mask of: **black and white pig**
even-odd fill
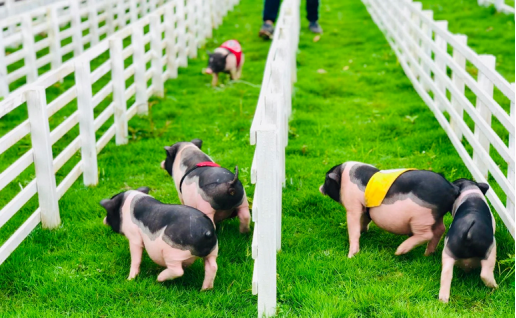
[[[367,231],[371,220],[379,227],[395,234],[411,236],[401,244],[396,251],[396,255],[405,254],[418,245],[428,242],[425,255],[433,253],[445,231],[443,216],[452,209],[453,204],[459,193],[459,189],[439,174],[430,171],[420,170],[411,170],[400,175],[394,182],[380,205],[372,208],[366,208],[364,192],[372,176],[380,170],[371,165],[358,162],[347,162],[335,166],[327,172],[324,184],[319,189],[323,195],[327,195],[344,206],[346,210],[346,214],[350,248],[348,258],[353,257],[359,250],[359,240],[362,232]]]
[[[117,194],[110,199],[104,199],[100,203],[108,213],[103,222],[111,227],[113,231],[124,235],[129,242],[131,261],[129,280],[134,278],[138,275],[144,246],[152,261],[167,268],[159,274],[157,280],[161,282],[181,277],[184,273],[183,268],[189,266],[198,258],[204,258],[205,274],[202,290],[213,289],[217,268],[218,243],[213,223],[207,216],[198,210],[188,206],[163,204],[148,194],[149,188],[143,187],[136,190],[130,190]]]
[[[249,232],[250,215],[249,206],[244,188],[238,178],[238,167],[235,168],[235,174],[215,164],[212,159],[201,150],[203,140],[195,139],[190,142],[179,142],[165,148],[167,159],[161,163],[161,167],[167,171],[173,178],[180,200],[184,204],[198,209],[204,213],[215,223],[237,216],[240,221],[240,233]]]
[[[452,212],[454,219],[446,236],[444,248],[442,254],[442,262],[441,285],[439,295],[439,299],[445,303],[449,301],[451,284],[453,273],[453,268],[455,264],[467,271],[473,268],[477,268],[481,265],[481,271],[480,275],[482,280],[487,287],[496,288],[498,287],[494,277],[494,270],[496,259],[495,223],[494,218],[486,201],[484,196],[489,189],[489,185],[485,183],[477,183],[473,181],[465,179],[458,179],[452,183],[459,187],[461,192],[454,204]]]
[[[212,84],[213,86],[217,85],[219,73],[229,73],[232,80],[236,80],[241,77],[243,65],[245,60],[240,43],[235,40],[229,40],[225,42],[212,53],[209,53],[208,67],[204,73],[213,75]]]

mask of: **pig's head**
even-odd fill
[[[489,189],[489,185],[486,183],[481,183],[483,182],[478,183],[468,179],[462,178],[456,180],[452,182],[452,184],[458,187],[460,191],[461,192],[462,192],[469,189],[476,188],[480,189],[481,192],[485,195],[486,193]]]
[[[192,141],[188,142],[178,142],[170,146],[165,146],[164,148],[166,152],[166,160],[161,162],[161,168],[165,170],[172,176],[173,169],[173,165],[176,157],[179,151],[183,147],[187,145],[192,144],[196,146],[200,149],[201,149],[203,143],[201,139],[193,139]]]
[[[340,193],[341,186],[342,164],[340,164],[333,167],[327,172],[324,184],[320,186],[319,190],[323,195],[327,195],[334,200],[340,203],[341,202]]]
[[[124,191],[115,195],[109,199],[104,199],[100,201],[100,205],[106,210],[107,214],[103,222],[111,227],[114,232],[120,233],[121,223],[121,208],[123,205],[126,191]],[[151,188],[145,187],[141,187],[135,190],[143,193],[148,194]]]
[[[209,53],[208,68],[204,71],[208,74],[219,73],[224,71],[226,67],[226,60],[229,55],[230,54],[225,54],[218,52],[214,52],[216,53]]]

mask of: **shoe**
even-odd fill
[[[314,33],[318,34],[322,34],[323,32],[322,28],[321,27],[318,23],[319,22],[315,21],[309,23],[309,30]]]
[[[263,38],[264,39],[272,39],[272,36],[274,32],[274,26],[271,24],[267,23],[263,23],[259,32],[259,36]]]

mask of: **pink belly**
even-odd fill
[[[373,222],[379,227],[394,234],[407,235],[414,233],[414,226],[424,229],[432,226],[435,222],[431,209],[423,207],[408,199],[400,200],[392,204],[382,204],[381,206],[369,209],[370,216]]]

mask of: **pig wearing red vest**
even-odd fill
[[[209,54],[209,58],[208,67],[205,71],[206,74],[213,74],[212,86],[217,85],[218,79],[218,73],[223,72],[229,74],[232,80],[236,80],[241,77],[242,69],[244,62],[244,55],[240,43],[235,40],[228,40],[215,50],[214,53]]]

